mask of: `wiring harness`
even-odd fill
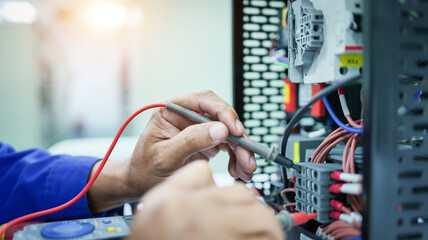
[[[312,105],[323,97],[335,92],[338,88],[350,83],[356,82],[360,79],[360,75],[356,75],[351,77],[344,80],[338,81],[331,85],[326,87],[317,94],[307,103],[302,107],[298,109],[291,119],[290,120],[285,129],[283,134],[281,148],[281,153],[284,157],[285,156],[287,144],[289,138],[292,131],[292,130],[298,122],[303,116],[310,108]]]
[[[318,213],[317,221],[323,222],[327,221],[332,223],[322,224],[317,231],[317,235],[321,237],[329,237],[332,239],[346,239],[352,237],[356,237],[361,235],[361,224],[362,220],[361,211],[361,202],[360,195],[362,191],[362,176],[356,173],[355,164],[355,151],[362,140],[361,136],[364,132],[363,124],[362,120],[352,120],[346,101],[344,85],[357,81],[360,76],[355,76],[328,86],[321,84],[322,91],[316,95],[305,105],[298,110],[289,122],[284,131],[280,150],[281,154],[286,155],[286,150],[287,142],[292,130],[308,109],[318,100],[322,99],[330,115],[334,121],[339,127],[328,135],[315,151],[309,163],[304,164],[300,164],[304,172],[296,172],[297,178],[287,178],[286,172],[283,167],[284,188],[281,192],[285,202],[281,208],[290,210],[291,211],[314,212]],[[343,114],[349,123],[342,123],[333,111],[326,97],[336,91],[338,92]],[[334,164],[324,164],[331,150],[339,144],[346,141],[342,156],[342,165]],[[337,200],[339,199],[346,200],[350,207],[348,208],[344,202]],[[324,175],[320,178],[318,175],[314,176],[313,173]],[[295,202],[289,197],[294,195]],[[328,177],[326,177],[325,172],[329,172]],[[346,194],[347,200],[343,198]],[[320,164],[319,166],[310,164]]]

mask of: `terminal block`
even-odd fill
[[[314,8],[312,4],[309,0],[297,0],[292,5],[295,18],[295,40],[297,44],[297,48],[296,57],[294,62],[295,66],[306,66],[312,64],[313,59],[315,52],[321,48],[323,40],[323,15],[321,11]]]
[[[322,223],[331,221],[329,214],[333,210],[330,206],[330,199],[335,198],[335,196],[329,192],[329,186],[337,181],[335,181],[330,178],[330,172],[337,170],[342,170],[342,165],[338,164],[312,163],[302,163],[298,164],[301,168],[301,172],[296,172],[296,210],[301,212],[312,213],[317,212],[317,217],[315,220]]]
[[[361,74],[363,66],[363,51],[362,34],[363,4],[363,0],[288,0],[288,37],[289,81],[296,83],[314,84],[324,82],[331,82],[343,80],[351,76]]]

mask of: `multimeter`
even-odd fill
[[[34,224],[24,227],[23,230],[19,231],[14,234],[14,240],[51,240],[58,239],[56,240],[64,239],[83,240],[96,239],[94,240],[103,239],[121,239],[129,235],[132,220],[132,216],[116,216],[112,217],[94,218],[54,222]]]

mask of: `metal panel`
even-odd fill
[[[364,214],[363,235],[364,239],[428,239],[428,146],[426,138],[426,132],[428,128],[428,87],[426,83],[428,76],[428,0],[403,0],[395,1],[385,0],[375,1],[367,0],[363,3],[366,7],[364,29],[365,38],[364,109],[365,129],[364,150]]]
[[[257,141],[270,145],[277,145],[278,137],[284,130],[282,121],[284,120],[285,114],[282,108],[283,99],[282,95],[283,81],[286,72],[278,66],[273,66],[273,60],[268,56],[271,40],[279,29],[278,25],[280,20],[278,16],[280,12],[285,5],[285,1],[261,0],[233,0],[234,40],[234,106],[237,111],[247,130],[250,137]],[[275,172],[277,168],[271,164],[266,164],[263,159],[257,158],[258,168],[253,180],[259,188],[269,189],[269,181],[273,179],[271,173]]]

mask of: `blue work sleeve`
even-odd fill
[[[78,194],[85,186],[92,167],[100,159],[92,157],[80,157],[65,155],[52,155],[48,152],[41,149],[34,149],[18,152],[11,146],[0,142],[0,225],[20,216],[58,206],[70,200]],[[37,219],[41,220],[53,220],[94,217],[89,209],[86,195],[71,206],[61,211]]]

